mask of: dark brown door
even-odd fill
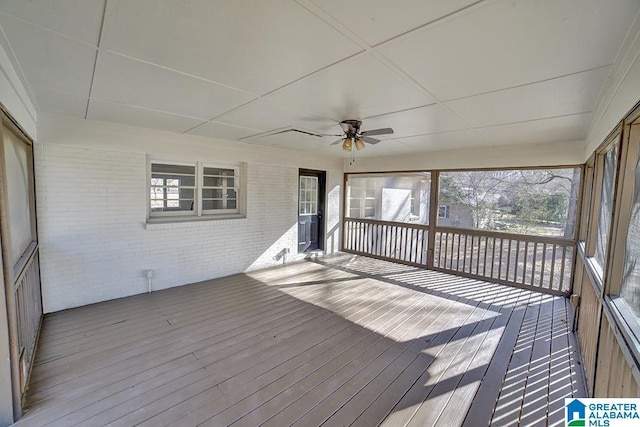
[[[298,234],[298,252],[300,253],[323,249],[324,233],[324,200],[326,172],[301,169],[299,173]]]

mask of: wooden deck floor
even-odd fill
[[[569,330],[571,310],[565,299],[341,253],[315,262],[304,262],[46,315],[28,396],[29,409],[18,425],[109,425],[126,426],[197,425],[272,426],[359,425],[474,426],[491,425],[562,425],[564,397],[584,396],[584,386],[573,337]]]

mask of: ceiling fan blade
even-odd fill
[[[365,142],[371,144],[376,144],[380,142],[380,140],[373,138],[365,136],[361,136],[360,139]]]
[[[394,132],[392,128],[383,128],[379,129],[376,129],[362,132],[361,135],[365,135],[370,136],[376,135],[393,134]]]
[[[344,140],[344,138],[341,138],[336,141],[330,144],[331,145],[336,145],[343,142]]]

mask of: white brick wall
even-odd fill
[[[293,159],[282,159],[287,166],[247,161],[247,218],[162,225],[146,229],[146,153],[99,148],[40,143],[35,145],[38,227],[40,246],[44,309],[49,312],[115,298],[146,292],[148,284],[144,274],[145,269],[155,269],[154,290],[191,283],[282,263],[274,257],[286,247],[291,251],[290,261],[297,252],[297,205],[298,167]],[[328,171],[327,251],[337,250],[339,242],[340,195],[341,171]],[[195,160],[210,160],[198,156]]]

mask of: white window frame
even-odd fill
[[[164,158],[149,157],[147,163],[147,185],[146,189],[147,217],[147,223],[163,222],[224,219],[245,218],[246,194],[246,166],[243,162],[230,164],[195,161],[172,160]],[[151,206],[151,190],[152,164],[161,164],[183,166],[195,166],[194,210],[185,211],[153,212]],[[234,171],[234,188],[236,192],[236,209],[213,209],[207,210],[203,209],[204,168],[230,169]]]
[[[450,214],[451,206],[449,205],[439,205],[438,208],[438,218],[442,219],[446,219],[450,218]],[[444,212],[444,215],[441,215],[441,208]]]

